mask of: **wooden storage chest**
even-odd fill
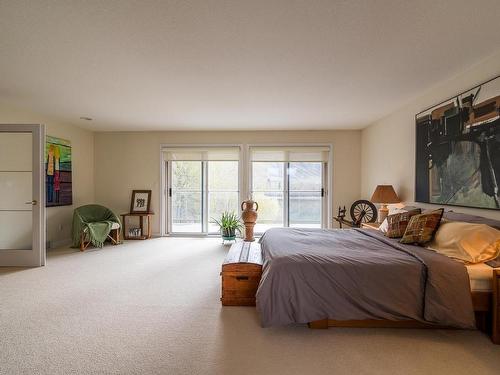
[[[253,242],[249,242],[241,241],[232,245],[224,261],[221,274],[222,278],[222,294],[221,301],[223,306],[255,306],[256,302],[256,294],[262,272],[262,256],[260,244]]]

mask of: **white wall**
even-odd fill
[[[289,143],[311,143],[332,144],[334,161],[333,182],[333,209],[335,214],[339,205],[349,206],[360,196],[360,131],[279,131],[237,132],[213,132],[121,132],[95,133],[95,158],[96,202],[107,206],[119,214],[129,211],[131,191],[135,189],[152,189],[152,208],[156,214],[153,223],[153,233],[160,233],[159,217],[160,209],[160,144],[247,144],[272,143],[276,144]]]
[[[72,147],[72,170],[73,192],[73,206],[49,207],[46,209],[47,215],[47,241],[49,241],[52,247],[66,243],[71,237],[71,233],[72,213],[74,208],[85,204],[94,203],[94,136],[92,132],[67,123],[61,122],[49,117],[40,115],[23,110],[13,108],[4,104],[0,103],[0,123],[7,124],[46,124],[46,134],[48,135],[70,140]]]
[[[500,74],[500,52],[488,59],[474,66],[466,72],[440,84],[412,101],[399,110],[376,122],[362,131],[361,195],[368,200],[377,184],[392,184],[399,195],[406,203],[412,203],[414,198],[415,160],[415,114],[422,110]],[[500,211],[454,207],[448,207],[456,212],[462,212],[500,219]],[[419,206],[432,206],[419,203]]]

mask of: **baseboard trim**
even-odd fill
[[[51,240],[47,241],[47,249],[54,249],[71,245],[72,241],[70,238],[64,238],[66,239],[55,240]]]

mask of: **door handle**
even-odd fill
[[[25,202],[25,204],[32,205],[33,205],[33,206],[37,204],[37,200],[33,200],[31,201]]]

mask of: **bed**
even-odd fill
[[[312,328],[326,328],[330,326],[391,327],[441,327],[465,329],[479,328],[490,333],[495,343],[500,343],[499,298],[500,271],[483,264],[466,267],[462,264],[445,256],[418,246],[400,244],[397,240],[389,239],[378,231],[369,229],[334,230],[282,228],[268,230],[260,240],[264,261],[262,276],[256,298],[262,326],[266,327],[306,322]]]

